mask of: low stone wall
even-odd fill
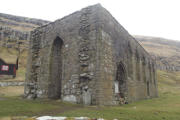
[[[0,87],[13,86],[24,86],[24,82],[22,81],[8,81],[6,82],[0,82]]]

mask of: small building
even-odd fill
[[[143,99],[158,97],[155,63],[151,57],[137,41],[121,26],[109,12],[100,5],[96,5],[90,6],[53,22],[38,28],[31,32],[30,45],[26,78],[25,93],[25,98],[40,98],[59,99],[66,101],[82,104],[91,105],[115,105],[127,103]]]
[[[3,60],[0,58],[0,76],[3,75],[13,75],[11,76],[16,77],[16,70],[18,69],[18,65],[16,61],[16,64],[7,63]]]

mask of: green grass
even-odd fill
[[[0,100],[0,116],[32,116],[47,115],[66,116],[70,117],[79,116],[85,116],[93,118],[104,118],[110,120],[116,118],[120,120],[175,120],[180,120],[180,73],[176,72],[172,72],[158,71],[158,79],[159,97],[157,98],[135,102],[127,105],[117,106],[89,106],[83,107],[83,106],[66,103],[58,101],[42,100],[36,100],[34,101],[22,99],[18,97],[6,97],[5,100]]]
[[[17,97],[5,97],[7,98],[2,98],[5,100],[0,100],[0,117],[9,116],[35,116],[49,114],[53,114],[54,116],[54,112],[57,113],[53,110],[60,110],[58,111],[65,109],[73,108],[78,106],[78,105],[67,103],[59,101],[45,100],[30,100],[24,99]]]
[[[134,119],[132,120],[161,120],[165,119],[170,120],[176,120],[180,119],[180,105],[179,100],[180,102],[180,96],[162,96],[164,97],[160,97],[160,98],[143,101],[136,102],[131,104],[127,105],[112,107],[100,107],[95,109],[87,108],[81,109],[74,111],[66,112],[62,114],[58,114],[64,116],[70,116],[68,117],[75,116],[87,116],[92,118],[97,117],[101,117],[103,118],[110,119],[110,120],[115,118],[119,119],[128,120]]]
[[[179,120],[180,118],[180,76],[179,78],[180,73],[178,72],[172,72],[158,71],[158,77],[159,97],[157,98],[135,102],[131,104],[119,106],[114,106],[93,108],[89,107],[90,108],[85,108],[74,111],[66,112],[62,114],[58,114],[60,115],[69,116],[79,116],[98,117],[102,117],[108,119],[114,119],[114,118],[126,120],[175,120]]]
[[[40,111],[54,108],[55,106],[48,104],[44,104],[39,101],[32,101],[24,100],[16,98],[5,98],[5,100],[1,100],[0,103],[1,108],[0,111],[0,116],[9,116],[24,115],[32,115],[32,114]]]

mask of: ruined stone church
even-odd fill
[[[144,49],[113,17],[110,13],[99,4],[97,4],[80,10],[53,22],[38,28],[31,32],[26,79],[24,93],[26,98],[39,98],[60,99],[63,101],[67,101],[81,104],[92,105],[116,105],[124,103],[128,103],[139,100],[156,97],[158,96],[155,63],[149,54]]]

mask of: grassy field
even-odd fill
[[[23,88],[4,88],[0,88],[0,91],[5,91],[4,92],[3,94],[0,92],[0,115],[1,117],[6,116],[39,116],[44,115],[67,116],[71,117],[76,116],[85,116],[93,118],[99,118],[101,117],[110,120],[115,118],[125,120],[179,120],[180,118],[180,73],[176,72],[170,72],[158,71],[159,97],[160,98],[157,98],[135,102],[131,104],[119,106],[85,106],[66,103],[60,101],[42,100],[27,100],[20,97],[23,93]],[[13,93],[15,92],[10,93],[11,89],[13,91],[18,90],[17,94]],[[6,93],[6,89],[9,90],[10,91]]]

